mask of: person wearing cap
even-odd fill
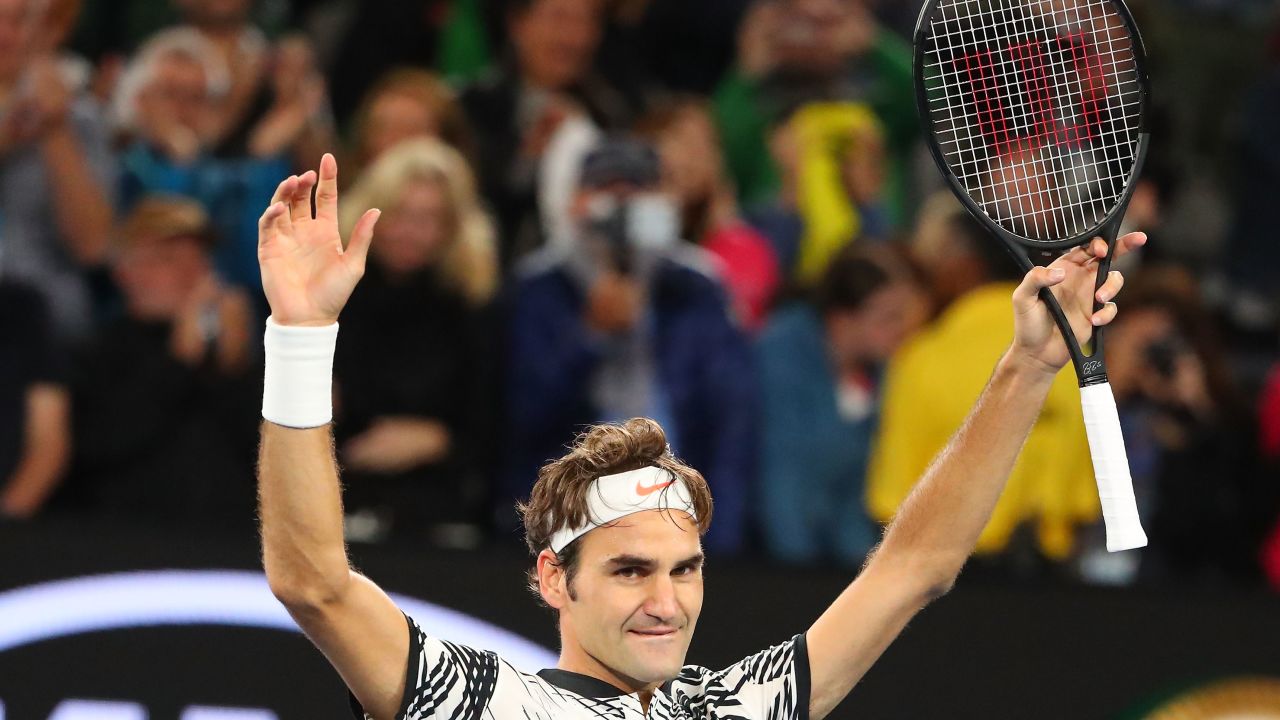
[[[72,375],[73,458],[65,502],[89,506],[99,514],[115,515],[152,524],[206,522],[219,526],[250,522],[252,475],[248,470],[254,451],[254,423],[244,421],[244,413],[252,409],[259,386],[253,372],[252,307],[244,292],[224,284],[214,273],[211,255],[215,241],[208,216],[197,202],[177,196],[151,195],[139,201],[117,229],[111,270],[122,300],[122,312],[76,353]]]
[[[263,284],[272,309],[264,338],[266,353],[259,488],[263,560],[270,589],[345,680],[359,718],[673,719],[816,720],[829,715],[916,613],[954,585],[1056,375],[1070,356],[1037,292],[1044,289],[1057,293],[1075,327],[1107,324],[1116,316],[1113,302],[1092,313],[1093,300],[1110,301],[1123,283],[1117,272],[1095,290],[1095,259],[1108,251],[1100,239],[1030,272],[1013,295],[1016,335],[965,425],[922,478],[860,574],[807,630],[719,671],[684,663],[703,603],[703,535],[712,525],[711,481],[673,455],[660,423],[644,418],[590,427],[561,458],[543,466],[527,502],[519,505],[529,548],[535,557],[529,585],[556,614],[561,646],[557,667],[534,674],[521,672],[494,653],[446,642],[402,613],[383,590],[352,568],[344,548],[339,478],[332,445],[331,369],[340,312],[363,271],[379,211],[366,210],[344,243],[337,229],[337,166],[327,154],[318,170],[284,180],[260,222]],[[1145,236],[1132,233],[1117,245],[1118,254],[1143,244]],[[309,195],[317,184],[314,219]]]
[[[721,554],[739,551],[744,541],[747,493],[754,475],[756,405],[753,361],[745,332],[735,323],[727,295],[707,251],[680,240],[675,202],[660,190],[660,159],[654,147],[635,139],[613,136],[585,156],[572,208],[573,238],[530,256],[518,266],[511,294],[507,365],[507,448],[501,497],[523,497],[544,460],[557,455],[568,437],[585,424],[643,416],[658,419],[679,457],[702,469],[719,498],[718,522],[706,540],[710,552]]]

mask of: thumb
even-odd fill
[[[1066,274],[1063,268],[1049,266],[1051,267],[1034,267],[1025,275],[1022,281],[1013,294],[1013,303],[1016,312],[1020,314],[1028,313],[1035,307],[1038,300],[1038,294],[1041,289],[1051,287],[1060,283],[1064,280]]]
[[[370,209],[363,214],[354,227],[347,247],[344,253],[344,259],[353,269],[363,273],[369,248],[371,244],[374,228],[381,214],[381,209]]]

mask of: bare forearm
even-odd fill
[[[259,498],[264,567],[273,591],[286,602],[313,604],[335,599],[349,583],[350,574],[343,534],[343,516],[337,467],[334,460],[332,434],[329,426],[305,429],[294,429],[263,421],[259,461]]]
[[[70,437],[69,422],[70,402],[67,391],[63,387],[54,385],[37,385],[29,391],[26,399],[27,427],[22,456],[0,495],[0,512],[17,517],[30,517],[37,514],[61,480],[70,455]]]
[[[1041,370],[1018,363],[1015,356],[1006,353],[964,424],[921,478],[893,520],[873,562],[901,564],[911,569],[912,574],[931,584],[929,595],[947,590],[972,551],[999,498],[1016,459],[1039,414],[1053,379]]]
[[[113,217],[111,207],[103,190],[88,164],[79,142],[69,125],[63,125],[50,131],[42,143],[45,164],[49,171],[50,188],[58,228],[68,243],[68,248],[82,265],[96,265],[105,259]]]

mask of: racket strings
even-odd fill
[[[1137,151],[1141,89],[1130,34],[1108,0],[941,0],[932,15],[924,68],[930,113],[939,147],[952,173],[988,216],[1003,227],[1032,241],[1071,238],[1097,226],[1121,197]]]

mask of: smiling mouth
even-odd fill
[[[643,637],[658,638],[674,636],[678,632],[674,629],[663,629],[659,630],[630,630],[629,632]]]

